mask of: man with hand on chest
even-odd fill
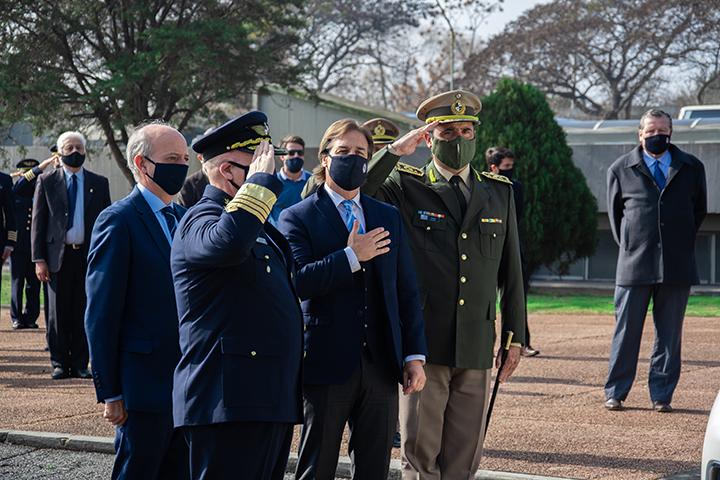
[[[351,432],[349,451],[353,464],[353,479],[370,480],[387,478],[393,437],[395,433],[398,407],[398,383],[402,383],[404,394],[419,392],[425,385],[424,363],[427,352],[418,290],[407,236],[397,209],[359,193],[365,181],[372,142],[370,132],[350,119],[334,122],[326,131],[320,143],[320,167],[315,172],[320,185],[314,194],[283,212],[280,217],[280,229],[288,239],[298,266],[297,285],[303,308],[306,351],[303,392],[305,412],[296,478],[328,480],[334,479],[344,427],[347,421]]]

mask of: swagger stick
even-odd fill
[[[505,364],[507,358],[513,335],[514,335],[512,331],[507,331],[506,333],[507,337],[503,345],[501,355],[501,362],[496,375],[492,393],[490,399],[486,418],[485,435],[486,435],[493,409],[495,401],[499,388],[500,383],[499,380],[501,371]]]

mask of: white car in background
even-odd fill
[[[716,398],[709,417],[704,441],[701,471],[701,480],[720,480],[720,391]]]

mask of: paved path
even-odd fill
[[[482,469],[579,479],[636,480],[668,478],[689,471],[697,479],[707,415],[720,386],[720,359],[717,355],[717,340],[720,336],[720,322],[715,318],[688,318],[685,324],[683,373],[673,404],[677,411],[671,415],[652,412],[647,393],[648,354],[652,343],[652,322],[647,322],[637,382],[626,403],[628,409],[623,412],[607,412],[601,407],[613,317],[604,316],[532,315],[530,321],[535,346],[542,351],[542,356],[523,360],[512,382],[502,388],[486,443],[486,454],[481,465]],[[42,351],[44,331],[12,331],[7,316],[4,311],[0,323],[0,429],[32,430],[112,437],[113,431],[100,417],[101,408],[95,402],[92,382],[80,380],[51,381],[47,353]]]

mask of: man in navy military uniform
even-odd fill
[[[138,184],[128,196],[105,209],[97,219],[91,237],[86,285],[88,303],[85,315],[85,323],[98,402],[104,403],[104,418],[116,427],[115,449],[116,456],[112,479],[184,479],[188,477],[188,451],[182,434],[173,428],[172,407],[173,371],[180,357],[177,325],[178,321],[170,263],[170,251],[173,235],[185,208],[172,202],[172,198],[181,188],[188,169],[187,141],[178,131],[167,125],[151,123],[136,130],[129,139],[126,150],[129,167]]]
[[[281,189],[281,183],[274,175],[274,154],[265,113],[249,112],[221,126],[194,142],[192,148],[204,157],[203,167],[210,181],[201,200],[189,210],[179,225],[172,248],[171,261],[179,316],[181,359],[175,371],[173,392],[174,426],[182,427],[190,450],[191,479],[283,479],[294,426],[302,417],[301,392],[301,367],[303,351],[302,314],[293,283],[293,257],[286,239],[266,221]]]
[[[30,233],[32,213],[32,200],[35,184],[35,179],[27,180],[23,175],[34,168],[39,167],[40,163],[35,159],[27,158],[19,161],[16,166],[19,170],[18,179],[13,186],[14,202],[14,213],[18,228],[17,242],[11,256],[11,312],[12,327],[16,329],[39,328],[36,322],[39,315],[40,305],[40,283],[35,274],[34,265],[31,259],[30,242]],[[23,294],[25,298],[25,307],[23,310]]]
[[[398,382],[406,394],[422,390],[425,380],[423,365],[427,351],[419,291],[407,236],[398,209],[359,193],[365,180],[372,144],[371,133],[351,119],[338,120],[328,127],[320,143],[321,185],[315,194],[284,211],[280,217],[280,229],[288,238],[298,265],[297,284],[307,328],[306,339],[307,356],[304,373],[305,416],[296,479],[334,479],[345,424],[349,423],[351,434],[349,452],[353,462],[354,479],[387,479],[393,435],[396,431],[398,408]]]
[[[4,173],[0,172],[0,239],[4,247],[0,255],[0,267],[9,258],[15,246],[17,238],[17,231],[14,211],[13,186],[11,177]]]

